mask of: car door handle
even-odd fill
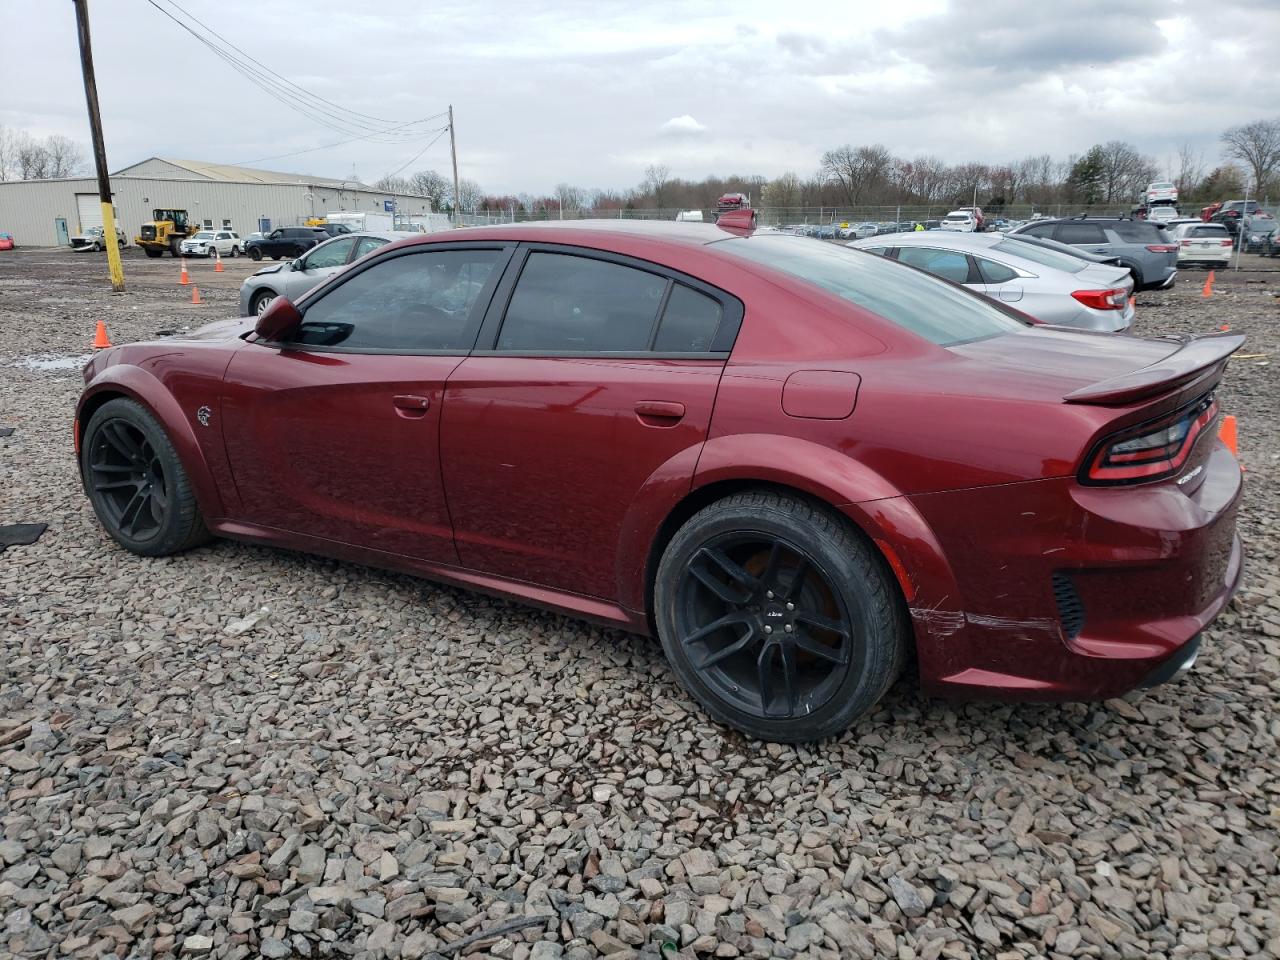
[[[422,417],[429,408],[430,402],[428,397],[413,395],[396,395],[393,400],[394,404],[401,416],[414,417]]]
[[[666,421],[673,423],[681,419],[685,415],[686,409],[684,403],[667,401],[637,401],[634,406],[637,416],[644,420],[648,419]]]

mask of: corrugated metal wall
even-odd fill
[[[210,220],[219,227],[225,218],[231,220],[234,229],[243,235],[257,230],[259,218],[268,218],[273,226],[294,225],[329,211],[382,211],[389,194],[302,184],[267,184],[124,177],[111,178],[117,218],[132,243],[142,223],[150,220],[153,207],[185,208],[196,221]],[[90,177],[65,180],[0,182],[0,230],[12,233],[19,246],[53,246],[57,244],[56,218],[65,218],[70,236],[81,232],[75,197],[76,193],[96,193],[96,181]],[[432,212],[429,199],[401,196],[395,198],[399,214],[419,216]]]

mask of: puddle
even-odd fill
[[[11,366],[40,371],[79,370],[87,363],[91,356],[90,354],[69,356],[47,355],[36,355],[18,358],[9,364]]]

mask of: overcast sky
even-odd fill
[[[1217,162],[1217,135],[1229,125],[1280,113],[1280,4],[1258,0],[1058,0],[900,0],[856,3],[564,0],[498,3],[401,0],[178,0],[181,6],[279,74],[353,111],[403,123],[455,107],[460,169],[490,192],[548,192],[559,180],[589,187],[628,187],[640,182],[646,163],[663,162],[678,176],[697,178],[714,173],[813,174],[824,148],[881,141],[898,155],[935,154],[950,162],[1011,160],[1046,152],[1062,157],[1109,139],[1129,139],[1164,165],[1181,141],[1191,141]],[[114,170],[153,155],[231,163],[254,161],[263,168],[371,180],[405,165],[426,143],[356,143],[266,160],[346,138],[272,100],[143,0],[89,0],[109,165]],[[89,142],[71,1],[0,0],[0,123],[36,134],[61,133]],[[449,170],[447,135],[406,168]]]

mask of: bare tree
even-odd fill
[[[71,177],[84,171],[87,165],[85,152],[78,143],[65,136],[54,134],[45,139],[44,144],[48,159],[47,177],[52,178],[60,178]]]
[[[577,215],[584,207],[588,201],[588,190],[563,182],[555,186],[555,193],[560,205],[561,210]]]
[[[761,191],[760,202],[761,207],[780,208],[797,207],[801,205],[802,184],[798,176],[793,172],[788,171],[775,178],[764,186]]]
[[[441,174],[434,170],[417,171],[409,177],[409,184],[410,190],[414,195],[430,197],[438,203],[450,200],[452,196],[452,182]]]
[[[47,150],[44,144],[25,133],[19,133],[16,148],[16,162],[20,179],[27,180],[48,179],[49,159]]]
[[[1099,175],[1102,200],[1109,203],[1125,200],[1137,200],[1139,192],[1156,174],[1155,164],[1148,158],[1139,153],[1130,143],[1112,140],[1101,146],[1098,156],[1100,163]]]
[[[644,185],[647,191],[653,195],[655,204],[658,209],[663,209],[663,195],[670,180],[670,168],[664,164],[651,164],[645,168],[644,177]]]
[[[1205,167],[1202,152],[1196,149],[1189,143],[1184,143],[1179,147],[1177,159],[1176,172],[1171,177],[1178,191],[1180,197],[1187,198],[1193,193],[1203,180]]]
[[[1232,127],[1221,135],[1225,155],[1246,164],[1251,175],[1255,192],[1261,192],[1270,179],[1280,168],[1280,120],[1257,120],[1250,123]]]
[[[881,144],[855,148],[847,145],[824,153],[821,161],[820,172],[824,179],[837,183],[850,205],[858,205],[872,189],[886,181],[893,159],[888,149]]]
[[[4,125],[0,125],[0,182],[10,180],[15,173],[16,163],[16,132]]]
[[[474,212],[479,208],[484,196],[484,191],[480,184],[473,180],[462,178],[459,182],[459,205],[461,210]]]
[[[375,190],[391,193],[407,195],[412,193],[410,180],[404,177],[387,175],[374,182],[373,186]]]

